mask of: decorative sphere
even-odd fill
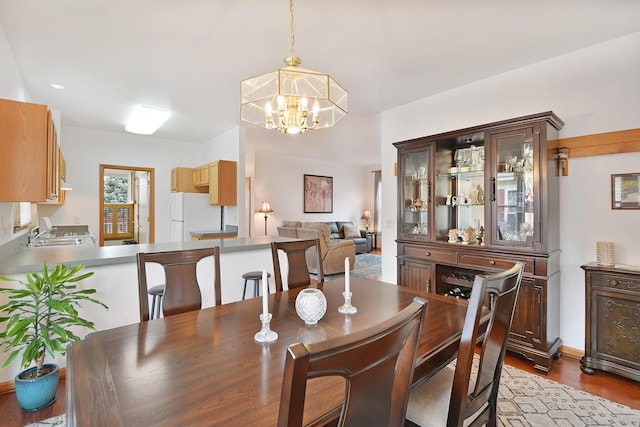
[[[327,304],[326,299],[321,290],[314,288],[305,288],[297,296],[295,305],[298,316],[304,321],[306,325],[316,325],[318,321],[323,317],[326,312]]]

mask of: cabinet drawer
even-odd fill
[[[510,269],[518,260],[524,264],[524,273],[534,274],[534,259],[521,259],[498,256],[493,257],[484,255],[460,254],[459,264],[502,270]]]
[[[607,274],[591,274],[590,281],[592,287],[612,289],[640,294],[640,279],[621,275]]]
[[[456,264],[457,260],[457,251],[448,251],[417,246],[406,245],[404,248],[404,255],[407,257],[424,260],[446,263],[452,264]]]

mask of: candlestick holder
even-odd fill
[[[357,312],[357,308],[351,305],[351,302],[352,292],[343,292],[344,299],[345,301],[343,305],[338,308],[339,313],[349,314],[353,314]]]
[[[269,343],[277,340],[278,334],[270,329],[270,322],[272,318],[271,313],[264,313],[259,316],[262,323],[262,329],[254,335],[254,341],[262,343]]]

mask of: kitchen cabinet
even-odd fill
[[[198,167],[193,168],[192,177],[193,187],[209,187],[209,170],[210,164],[206,164]]]
[[[559,321],[560,274],[559,269],[559,183],[556,154],[548,143],[556,139],[563,122],[551,112],[537,114],[395,143],[398,151],[398,284],[461,298],[468,298],[476,274],[489,274],[507,269],[519,261],[525,265],[522,283],[509,336],[508,350],[520,353],[533,361],[535,369],[550,371],[553,358],[560,356]]]
[[[193,193],[200,192],[193,186],[193,180],[192,176],[193,172],[192,168],[180,167],[176,167],[171,170],[171,192],[182,192]]]
[[[44,105],[0,99],[0,183],[0,201],[23,201],[36,202],[53,201],[57,199],[60,191],[59,184],[58,144],[56,130],[48,107]]]
[[[607,266],[600,266],[595,263],[589,263],[581,267],[585,270],[586,318],[585,343],[585,354],[581,360],[581,368],[584,373],[593,374],[595,369],[614,373],[640,382],[640,266],[623,265]]]
[[[237,163],[233,161],[219,160],[209,164],[208,179],[209,177],[209,197],[211,205],[224,206],[237,206]]]

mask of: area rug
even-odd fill
[[[35,423],[29,424],[25,427],[42,427],[61,426],[65,426],[66,424],[66,414],[62,414],[64,415],[61,415],[44,420]]]
[[[639,426],[640,420],[640,411],[573,388],[521,370],[504,364],[499,390],[498,409],[498,426],[520,426],[543,427],[550,426]]]
[[[368,253],[361,254],[357,254],[354,269],[350,271],[350,276],[355,277],[376,277],[381,276],[381,257],[382,256]],[[325,280],[328,281],[344,277],[344,273],[337,273],[339,274],[325,275]]]
[[[499,391],[498,412],[498,425],[502,427],[562,427],[605,426],[638,427],[640,422],[640,411],[573,388],[521,370],[510,366],[504,365]],[[27,425],[30,427],[41,427],[62,426],[66,424],[65,414],[36,423]]]

